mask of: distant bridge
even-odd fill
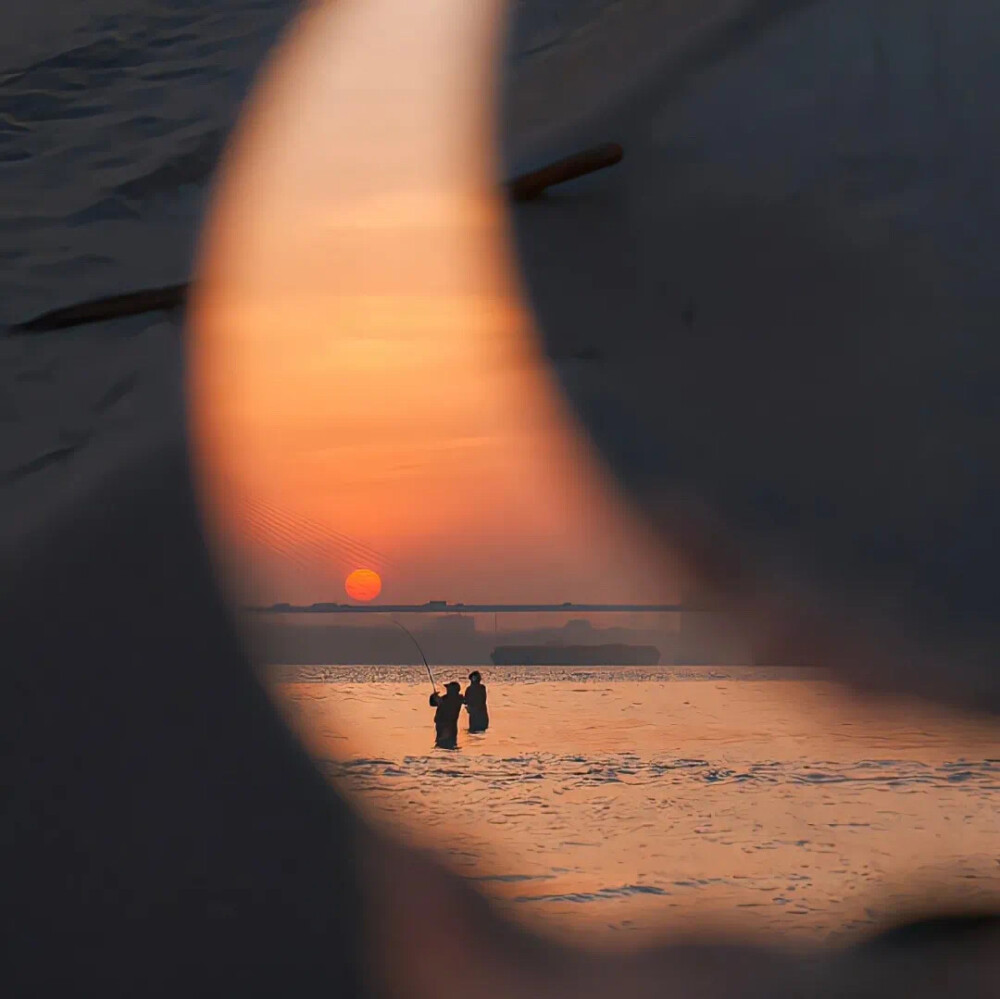
[[[445,601],[431,601],[423,604],[363,604],[314,603],[310,605],[295,605],[284,603],[246,608],[250,613],[269,614],[375,614],[398,613],[402,614],[551,613],[585,614],[590,613],[686,613],[695,612],[704,609],[677,604],[582,604],[569,602],[560,604],[481,604],[449,603]]]

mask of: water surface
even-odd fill
[[[458,751],[435,750],[426,672],[404,667],[284,667],[273,671],[277,694],[323,769],[350,789],[370,816],[433,848],[516,917],[557,935],[587,934],[597,943],[637,942],[657,927],[689,928],[700,920],[720,921],[742,932],[777,932],[794,940],[837,941],[927,906],[1000,904],[1000,744],[990,724],[952,716],[921,704],[864,704],[850,701],[818,672],[719,667],[601,668],[532,667],[485,670],[493,727],[483,736],[462,732]],[[465,677],[468,669],[442,671],[439,680]]]

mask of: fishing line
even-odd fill
[[[390,621],[406,633],[413,642],[420,654],[429,676],[435,693],[437,693],[436,681],[430,667],[426,657],[422,649],[414,636],[409,630],[397,620],[390,618]]]

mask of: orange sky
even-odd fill
[[[418,5],[402,0],[345,1],[307,14],[266,71],[223,175],[204,248],[201,291],[195,305],[190,375],[196,457],[214,524],[248,545],[258,597],[295,600],[343,599],[342,580],[355,555],[295,544],[296,524],[308,522],[319,538],[326,526],[385,554],[383,600],[657,600],[674,594],[649,564],[644,540],[611,493],[546,374],[508,256],[503,207],[496,194],[490,114],[494,99],[490,55],[498,39],[498,1],[434,0]],[[271,511],[269,524],[247,517],[261,507]]]

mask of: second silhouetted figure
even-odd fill
[[[477,671],[473,671],[469,675],[470,684],[466,689],[463,699],[469,716],[469,731],[473,733],[486,731],[489,726],[489,717],[487,707],[487,688],[482,682],[481,674]]]

